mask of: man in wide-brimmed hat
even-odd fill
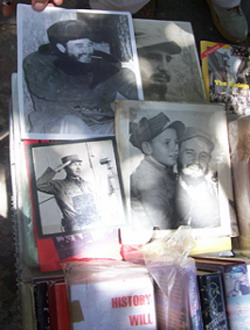
[[[29,114],[30,132],[39,133],[89,135],[100,135],[113,133],[114,112],[112,105],[118,94],[127,99],[138,99],[138,92],[134,72],[128,68],[123,68],[120,60],[110,53],[108,41],[103,42],[102,33],[97,29],[98,23],[76,19],[56,22],[47,29],[49,43],[41,45],[38,50],[25,58],[23,64],[26,82],[33,102],[34,111]],[[104,50],[103,43],[107,46]]]
[[[93,196],[93,191],[91,188],[89,183],[81,177],[82,169],[82,161],[76,153],[62,158],[62,163],[53,169],[49,166],[36,182],[37,190],[49,194],[54,195],[56,201],[63,215],[62,222],[62,228],[65,233],[70,233],[74,231],[81,230],[86,226],[97,220],[97,215],[96,208]],[[62,169],[66,172],[66,177],[63,179],[53,179]]]
[[[150,228],[171,229],[175,228],[174,215],[174,199],[176,183],[176,175],[174,172],[174,168],[177,163],[178,151],[178,141],[184,130],[185,126],[181,121],[171,121],[162,111],[153,117],[149,118],[144,117],[137,123],[135,122],[131,123],[130,132],[131,130],[130,141],[133,146],[139,149],[144,154],[144,158],[132,174],[130,179],[131,187],[131,205],[134,212],[134,220],[138,227]]]

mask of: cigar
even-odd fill
[[[95,55],[91,56],[93,55],[89,56],[92,58],[101,59],[103,58],[99,56],[93,56]]]

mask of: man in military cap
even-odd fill
[[[157,25],[144,23],[140,21],[135,23],[135,30],[138,54],[144,95],[145,100],[162,101],[170,100],[171,101],[177,101],[179,98],[171,99],[171,95],[168,95],[168,85],[171,81],[172,61],[174,57],[181,53],[181,47],[170,37],[164,34],[165,30],[164,28],[157,28]]]
[[[29,114],[30,132],[41,133],[58,133],[84,135],[103,135],[112,133],[114,114],[112,105],[119,92],[124,98],[133,99],[138,99],[138,92],[134,73],[128,68],[122,68],[121,62],[112,55],[104,51],[96,50],[96,34],[90,24],[82,20],[68,20],[58,22],[49,27],[47,31],[49,43],[40,46],[38,50],[25,58],[23,64],[26,82],[33,102],[34,111]]]
[[[176,175],[173,171],[177,161],[179,147],[178,146],[178,140],[184,130],[184,124],[178,120],[171,123],[169,118],[162,112],[151,118],[144,117],[137,123],[131,123],[131,130],[130,141],[133,146],[139,149],[144,154],[144,158],[132,174],[130,179],[131,205],[135,215],[134,220],[138,225],[138,227],[150,228],[171,229],[175,228],[174,215],[174,201],[176,181]]]
[[[176,193],[176,213],[179,224],[189,225],[193,228],[212,227],[220,226],[220,218],[216,179],[214,173],[211,173],[209,166],[212,152],[214,149],[214,144],[211,138],[207,132],[199,128],[193,127],[187,127],[184,133],[180,139],[180,147],[178,161],[178,168],[179,174],[178,185]]]
[[[82,168],[82,161],[77,154],[69,155],[62,158],[62,164],[58,165],[54,170],[49,166],[36,182],[37,190],[41,192],[53,195],[62,213],[62,228],[65,233],[70,233],[74,231],[80,230],[98,220],[98,217],[94,200],[94,195],[89,183],[81,178]],[[63,169],[66,173],[66,177],[63,179],[52,179]]]

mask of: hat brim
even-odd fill
[[[181,53],[182,50],[181,47],[174,42],[165,42],[163,43],[152,43],[152,44],[139,47],[138,50],[140,53],[140,50],[158,50],[165,51],[165,52],[173,55]]]
[[[175,129],[176,132],[178,136],[178,139],[182,134],[183,136],[183,134],[185,130],[185,125],[180,121],[175,121],[171,123],[164,129],[171,128]]]

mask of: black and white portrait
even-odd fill
[[[180,101],[199,102],[203,102],[206,98],[196,46],[191,24],[188,22],[181,22],[138,19],[133,19],[141,75],[144,97],[145,100],[152,101],[172,101],[176,102]]]
[[[117,103],[117,119],[116,124],[117,130],[118,148],[121,155],[121,163],[128,206],[132,225],[136,228],[175,229],[182,225],[186,225],[202,233],[202,229],[206,227],[206,235],[222,233],[227,234],[231,232],[230,203],[233,199],[226,120],[223,107],[201,104],[183,104],[160,102],[121,101]]]
[[[19,40],[18,57],[19,84],[20,98],[20,113],[22,133],[22,137],[57,139],[60,133],[60,139],[81,138],[112,135],[114,123],[114,100],[119,99],[128,99],[137,100],[143,98],[140,82],[140,75],[133,30],[132,19],[130,13],[107,12],[88,10],[68,10],[60,8],[47,8],[43,13],[36,13],[29,5],[20,5],[18,13],[18,36]]]
[[[115,148],[114,140],[110,138],[106,138],[103,140],[92,140],[85,142],[78,142],[35,144],[30,147],[30,157],[32,180],[32,189],[36,222],[38,229],[38,233],[40,237],[46,237],[50,235],[59,236],[104,228],[117,228],[125,225],[126,220],[125,215],[123,196],[123,191],[121,187]]]

